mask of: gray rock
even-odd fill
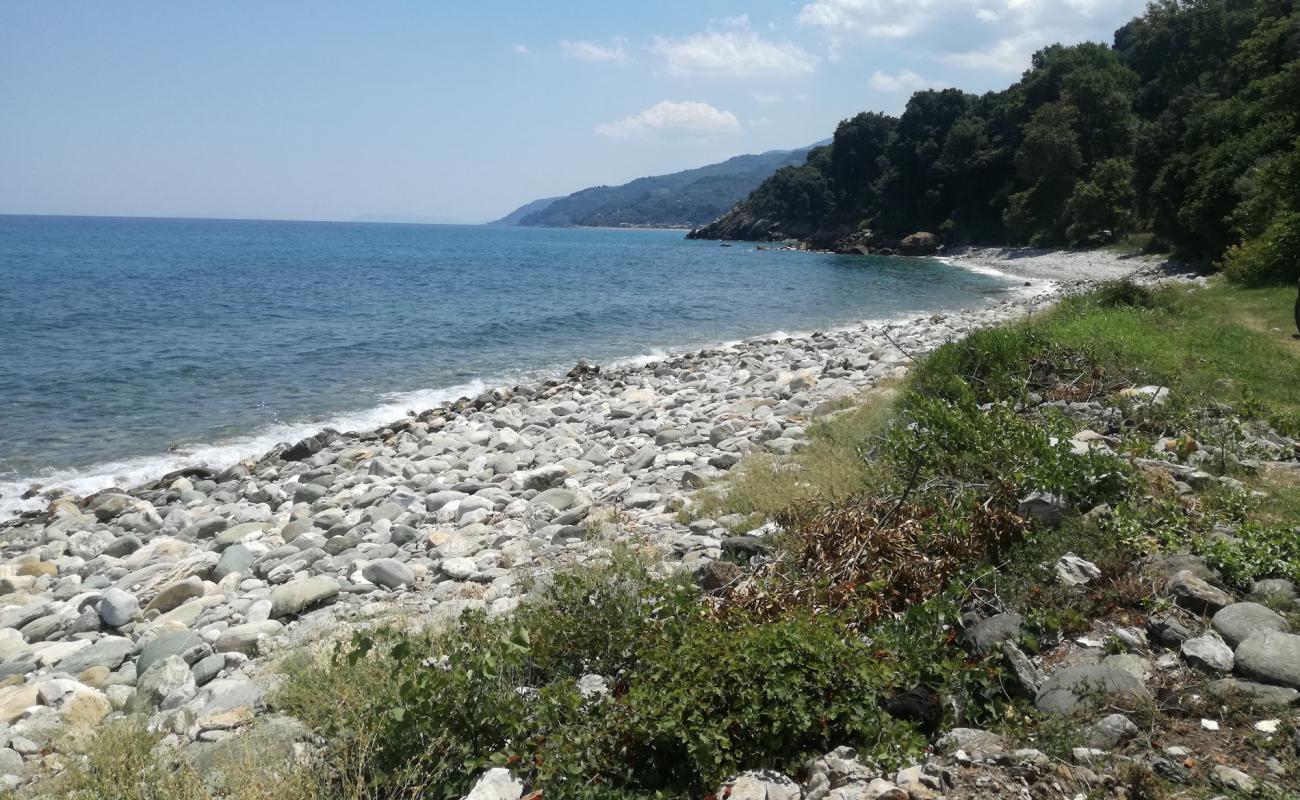
[[[1251,587],[1250,596],[1257,600],[1269,600],[1293,603],[1297,597],[1297,590],[1295,585],[1292,581],[1284,579],[1265,579],[1255,582]]]
[[[222,552],[221,557],[212,572],[211,576],[214,581],[219,581],[231,574],[248,574],[257,555],[243,544],[235,544],[228,547]]]
[[[1204,688],[1207,694],[1219,700],[1242,699],[1259,708],[1290,707],[1300,702],[1300,690],[1228,677],[1209,682]]]
[[[1101,576],[1101,570],[1094,564],[1071,553],[1068,553],[1060,558],[1055,566],[1055,571],[1058,581],[1063,584],[1073,586],[1084,585]]]
[[[1253,792],[1257,785],[1255,780],[1245,772],[1226,765],[1218,764],[1211,769],[1211,777],[1215,783],[1231,790],[1248,794]]]
[[[0,748],[0,776],[7,776],[22,777],[25,773],[25,766],[21,755],[14,750],[8,747]]]
[[[1240,644],[1235,651],[1236,673],[1253,680],[1300,689],[1300,635],[1271,631],[1252,636]]]
[[[956,727],[944,734],[935,744],[938,749],[945,752],[952,752],[958,750],[962,750],[973,756],[1003,752],[1007,749],[1007,742],[1003,736],[986,730],[972,728]]]
[[[728,798],[730,800],[800,800],[802,793],[799,785],[786,776],[772,770],[751,770],[741,774],[721,787],[715,796]]]
[[[1152,616],[1147,623],[1147,632],[1150,638],[1165,647],[1174,648],[1180,647],[1183,641],[1192,637],[1194,633],[1176,617],[1170,614]]]
[[[1013,681],[1013,688],[1018,695],[1027,699],[1034,699],[1043,681],[1042,676],[1029,658],[1014,642],[1006,641],[1001,644],[1003,662]]]
[[[385,558],[370,562],[363,568],[362,573],[364,578],[374,584],[392,590],[405,586],[413,586],[415,581],[414,572],[405,564],[392,558]]]
[[[1018,613],[1002,613],[985,619],[966,629],[963,634],[963,643],[970,652],[979,656],[987,655],[997,649],[1003,642],[1016,640],[1020,636],[1023,619]]]
[[[283,629],[282,623],[272,620],[258,622],[252,622],[230,627],[221,633],[215,644],[214,649],[219,653],[239,652],[251,657],[258,654],[261,640],[265,637],[273,637]]]
[[[131,621],[139,609],[139,601],[132,595],[114,587],[106,590],[100,599],[97,609],[100,616],[106,625],[115,628],[122,626]]]
[[[296,615],[309,608],[320,604],[338,595],[340,588],[338,582],[333,578],[322,576],[297,580],[279,587],[271,593],[270,600],[272,605],[271,614],[272,619]]]
[[[65,672],[75,677],[91,667],[103,667],[111,671],[116,670],[135,649],[133,642],[125,637],[107,636],[98,640],[91,645],[58,661],[54,666],[60,671]]]
[[[542,491],[558,486],[568,477],[569,471],[560,465],[549,465],[532,470],[522,474],[522,484],[525,489],[531,489]]]
[[[178,656],[169,656],[153,665],[141,675],[137,683],[135,696],[132,701],[132,707],[138,711],[148,712],[165,704],[169,708],[177,706],[194,695],[196,688],[194,679],[188,664]]]
[[[1211,673],[1227,673],[1232,671],[1234,661],[1233,652],[1218,636],[1208,634],[1188,639],[1181,644],[1181,652],[1184,659],[1193,667]]]
[[[1017,508],[1018,515],[1026,519],[1032,519],[1044,525],[1056,525],[1063,519],[1065,514],[1069,509],[1069,503],[1063,498],[1053,494],[1041,492],[1034,492],[1019,501]]]
[[[1203,579],[1198,577],[1189,570],[1183,570],[1173,575],[1167,583],[1166,590],[1178,605],[1198,613],[1212,614],[1234,602],[1234,598],[1226,592],[1213,586]]]
[[[194,676],[196,686],[203,687],[217,677],[225,665],[225,656],[219,653],[215,653],[200,660],[192,666],[191,670]]]
[[[146,605],[145,610],[156,610],[161,613],[165,613],[178,607],[188,600],[204,595],[204,585],[202,579],[197,576],[191,576],[185,579],[172,582],[164,586],[152,600]],[[220,570],[220,561],[216,567]],[[221,580],[218,576],[214,580]]]
[[[1265,606],[1252,602],[1241,602],[1224,607],[1213,616],[1212,623],[1214,628],[1227,643],[1235,647],[1252,635],[1269,631],[1290,632],[1290,626],[1283,617]]]
[[[212,649],[204,639],[192,631],[178,631],[161,634],[141,649],[136,659],[136,675],[141,676],[155,663],[174,656],[180,657],[188,664],[193,664],[212,653]]]
[[[1042,686],[1035,701],[1037,707],[1046,713],[1070,714],[1095,702],[1105,702],[1109,699],[1137,703],[1151,702],[1151,695],[1145,684],[1130,672],[1111,665],[1084,665],[1063,669],[1052,675]]]
[[[1085,741],[1089,747],[1105,750],[1111,750],[1140,733],[1138,727],[1124,715],[1116,713],[1107,716],[1093,722],[1084,729]]]
[[[719,560],[708,560],[697,569],[694,576],[698,585],[706,591],[717,591],[738,581],[742,573],[739,567],[733,563]]]

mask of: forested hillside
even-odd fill
[[[601,186],[588,188],[520,214],[527,206],[516,211],[498,223],[528,226],[663,227],[690,227],[714,219],[745,197],[780,167],[801,164],[811,148],[737,156],[722,162],[665,175],[640,178],[619,186]]]
[[[727,215],[692,235],[702,238],[802,239],[816,246],[860,251],[892,248],[911,231],[932,231],[947,243],[1097,245],[1128,234],[1150,234],[1152,247],[1169,247],[1179,258],[1222,265],[1241,278],[1263,279],[1300,276],[1300,15],[1293,0],[1160,0],[1115,33],[1113,44],[1053,45],[1037,53],[1024,76],[1007,89],[978,96],[955,89],[918,91],[899,118],[865,112],[839,124],[831,144],[812,151],[804,164],[780,169]]]

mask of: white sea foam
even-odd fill
[[[165,453],[102,463],[82,468],[57,469],[11,481],[0,481],[0,521],[22,512],[45,508],[46,501],[39,497],[25,500],[20,497],[34,483],[46,488],[62,488],[81,496],[112,487],[128,488],[153,480],[169,472],[191,466],[202,466],[219,470],[245,459],[258,458],[281,442],[294,442],[328,427],[343,431],[364,431],[373,430],[402,419],[410,412],[420,412],[463,396],[474,396],[486,390],[487,384],[480,379],[468,383],[441,389],[430,389],[384,395],[382,404],[369,409],[342,414],[317,421],[275,424],[227,441],[182,446]]]

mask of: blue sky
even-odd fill
[[[346,220],[363,215],[435,216],[470,221],[494,218],[531,199],[709,163],[736,154],[801,146],[829,136],[837,121],[865,109],[897,113],[917,87],[954,85],[973,92],[1004,87],[1023,71],[1033,50],[1053,41],[1110,40],[1113,29],[1143,9],[1143,0],[806,0],[799,2],[440,2],[84,2],[0,0],[0,213],[59,213]]]

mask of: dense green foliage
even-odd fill
[[[666,175],[640,178],[619,186],[601,186],[588,188],[548,202],[534,201],[529,207],[541,202],[541,207],[524,214],[513,212],[498,223],[528,226],[589,226],[602,227],[635,226],[686,227],[700,224],[716,218],[741,200],[780,167],[803,161],[810,148],[738,156],[719,163]]]
[[[812,152],[804,164],[784,167],[760,186],[732,216],[766,220],[761,232],[825,241],[846,239],[868,230],[885,242],[921,229],[939,233],[952,243],[1088,244],[1106,241],[1133,231],[1151,231],[1180,257],[1207,263],[1226,258],[1232,276],[1250,281],[1300,278],[1297,222],[1300,211],[1300,13],[1292,0],[1159,0],[1116,33],[1114,44],[1052,45],[1034,55],[1031,68],[1010,88],[978,96],[951,89],[916,92],[899,119],[865,113],[839,123],[831,146]],[[729,235],[726,217],[716,225],[719,235]]]

